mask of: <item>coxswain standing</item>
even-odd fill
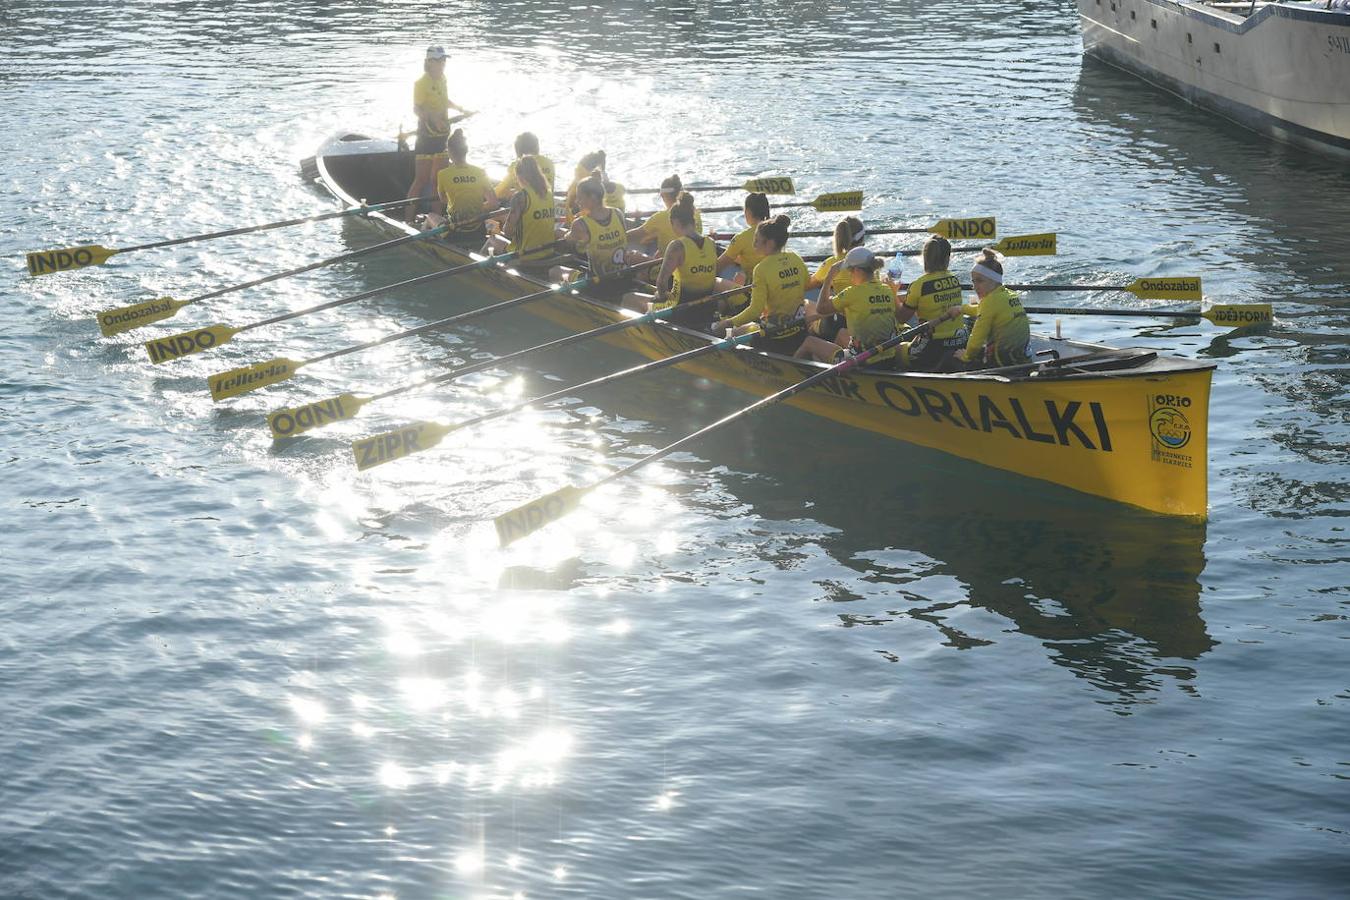
[[[549,192],[553,190],[555,171],[553,161],[539,153],[539,140],[532,132],[524,132],[517,136],[514,143],[516,159],[509,164],[507,174],[496,186],[496,194],[498,199],[504,202],[520,189],[521,183],[516,169],[524,156],[533,156],[540,171],[547,182]]]
[[[703,331],[716,314],[716,310],[707,303],[697,304],[692,303],[713,293],[718,286],[716,271],[718,248],[712,237],[701,234],[696,224],[697,216],[693,195],[681,191],[669,211],[669,222],[674,231],[674,238],[667,243],[656,285],[656,294],[630,293],[624,296],[624,305],[641,312],[677,307],[666,321]]]
[[[453,109],[461,113],[466,111],[449,100],[446,80],[444,75],[446,54],[442,46],[428,47],[424,63],[424,74],[415,82],[413,92],[413,107],[418,122],[416,135],[414,179],[406,195],[408,199],[420,198],[433,187],[438,172],[446,163],[446,141],[450,133],[448,110]],[[404,209],[404,219],[411,223],[419,211],[419,203],[411,203]]]
[[[1031,362],[1029,323],[1018,296],[1003,286],[1003,266],[992,249],[985,249],[971,271],[972,285],[979,299],[978,306],[948,309],[943,317],[953,318],[963,313],[978,315],[966,347],[958,357],[971,368],[1012,366]]]
[[[846,323],[833,341],[808,335],[795,356],[830,363],[840,362],[846,355],[854,355],[873,348],[894,336],[897,326],[894,291],[889,285],[877,279],[876,274],[883,262],[867,247],[855,247],[823,274],[823,283],[816,304],[816,314],[827,316],[842,313]],[[867,365],[893,368],[897,355],[894,348],[888,348],[870,359]],[[849,286],[836,295],[833,288],[841,271],[848,279]]]
[[[587,287],[587,294],[606,300],[618,301],[631,286],[632,280],[623,270],[627,245],[626,224],[622,210],[609,204],[602,170],[597,168],[591,177],[579,180],[575,186],[575,195],[580,208],[577,216],[562,239],[576,246],[578,253],[585,256],[591,280]],[[576,268],[557,266],[550,271],[550,281],[573,281],[580,273]]]
[[[756,229],[755,250],[764,256],[752,273],[751,299],[748,306],[735,316],[717,321],[712,330],[719,333],[728,328],[735,328],[737,333],[745,333],[748,323],[757,322],[763,329],[754,339],[754,348],[792,356],[801,345],[806,335],[804,320],[804,303],[808,272],[806,264],[796,253],[784,250],[789,234],[790,219],[782,214],[759,224]]]
[[[489,178],[482,168],[467,164],[468,145],[462,129],[455,129],[447,141],[449,164],[437,174],[437,192],[444,204],[444,216],[432,213],[427,216],[428,224],[434,227],[446,220],[452,224],[448,238],[458,243],[471,243],[479,246],[485,237],[484,214],[497,209],[498,203]]]
[[[935,322],[932,328],[924,331],[912,341],[902,344],[900,357],[904,366],[912,371],[949,373],[959,369],[958,355],[965,347],[968,335],[962,322],[945,314],[952,309],[959,311],[962,305],[962,295],[959,280],[948,270],[951,256],[951,244],[945,237],[934,235],[927,240],[922,251],[924,273],[911,283],[898,312],[901,325],[917,318],[919,322]]]

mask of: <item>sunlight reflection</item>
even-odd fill
[[[295,696],[289,696],[288,701],[296,716],[304,723],[312,726],[322,723],[327,717],[327,710],[323,704],[314,699]]]
[[[484,853],[478,849],[461,851],[455,858],[454,864],[457,871],[461,874],[476,874],[482,871],[484,867]]]
[[[413,782],[410,773],[396,762],[386,762],[381,765],[378,774],[378,781],[386,787],[397,790],[405,789]]]
[[[398,680],[399,690],[403,697],[404,703],[413,711],[424,712],[441,706],[448,702],[449,696],[444,684],[438,679],[422,677],[405,677]]]

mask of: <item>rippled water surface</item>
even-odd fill
[[[0,5],[0,248],[10,263],[0,306],[0,534],[4,535],[0,661],[0,895],[8,897],[1107,897],[1342,897],[1350,880],[1350,681],[1347,671],[1347,296],[1350,292],[1350,171],[1263,140],[1082,58],[1071,3],[736,3],[6,2]],[[379,241],[369,224],[335,222],[119,257],[105,267],[33,281],[21,269],[22,251],[86,240],[116,246],[329,210],[333,201],[300,178],[297,163],[338,127],[389,135],[412,122],[408,91],[428,42],[450,48],[451,97],[481,112],[468,130],[475,158],[499,171],[516,131],[532,128],[562,168],[600,145],[626,183],[791,173],[803,192],[864,189],[869,223],[922,225],[944,215],[997,214],[1004,233],[1060,231],[1061,255],[1015,261],[1027,280],[1200,273],[1212,298],[1276,304],[1279,325],[1258,335],[1132,319],[1065,320],[1070,335],[1216,361],[1211,434],[1211,519],[1198,526],[1050,496],[1033,484],[775,409],[617,487],[597,511],[500,551],[483,523],[527,497],[613,469],[749,400],[672,370],[451,438],[438,451],[357,476],[346,441],[415,417],[458,418],[636,361],[612,347],[560,353],[395,404],[286,448],[271,445],[260,416],[284,402],[382,386],[558,335],[527,317],[494,320],[309,371],[293,383],[213,407],[201,376],[270,355],[302,357],[427,321],[457,302],[451,282],[251,333],[214,355],[151,368],[135,335],[98,339],[94,311],[163,294],[184,297]],[[228,297],[167,323],[244,322],[433,270],[425,259],[397,250]]]

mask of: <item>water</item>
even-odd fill
[[[1,253],[13,261],[0,311],[5,629],[0,647],[0,896],[788,897],[1342,897],[1350,874],[1346,552],[1350,174],[1331,163],[1267,142],[1081,58],[1071,4],[937,3],[840,10],[816,4],[141,2],[6,2],[0,10]],[[1212,298],[1277,304],[1279,327],[1255,336],[1137,319],[1064,321],[1072,336],[1217,360],[1211,434],[1211,519],[1201,527],[1053,497],[1029,484],[777,409],[617,488],[605,508],[499,552],[482,523],[522,499],[617,466],[748,400],[670,371],[447,441],[443,449],[357,477],[345,441],[413,417],[457,418],[634,360],[610,348],[560,355],[369,413],[286,449],[272,447],[261,414],[291,400],[389,386],[411,373],[527,345],[545,333],[526,319],[501,320],[319,369],[290,385],[213,408],[200,377],[270,355],[304,356],[429,320],[444,304],[431,289],[250,334],[209,357],[151,368],[133,335],[98,340],[91,313],[154,295],[189,295],[375,242],[367,225],[330,223],[125,257],[83,273],[27,280],[18,253],[85,239],[115,246],[330,209],[328,200],[298,179],[296,162],[339,126],[386,134],[411,123],[407,96],[425,44],[449,47],[452,98],[483,111],[469,130],[474,158],[496,168],[525,123],[565,171],[582,152],[602,145],[626,183],[790,173],[803,193],[863,188],[870,222],[924,224],[943,215],[998,214],[1004,234],[1059,230],[1063,256],[1015,261],[1026,279],[1201,273]],[[390,253],[236,295],[171,323],[243,322],[431,270],[414,255]],[[879,487],[854,475],[888,466]]]

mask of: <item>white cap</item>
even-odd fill
[[[859,246],[849,250],[843,261],[843,268],[872,268],[876,258],[874,253],[868,248],[863,246]]]
[[[442,45],[434,45],[429,47],[426,52],[426,60],[443,60],[448,57]]]

